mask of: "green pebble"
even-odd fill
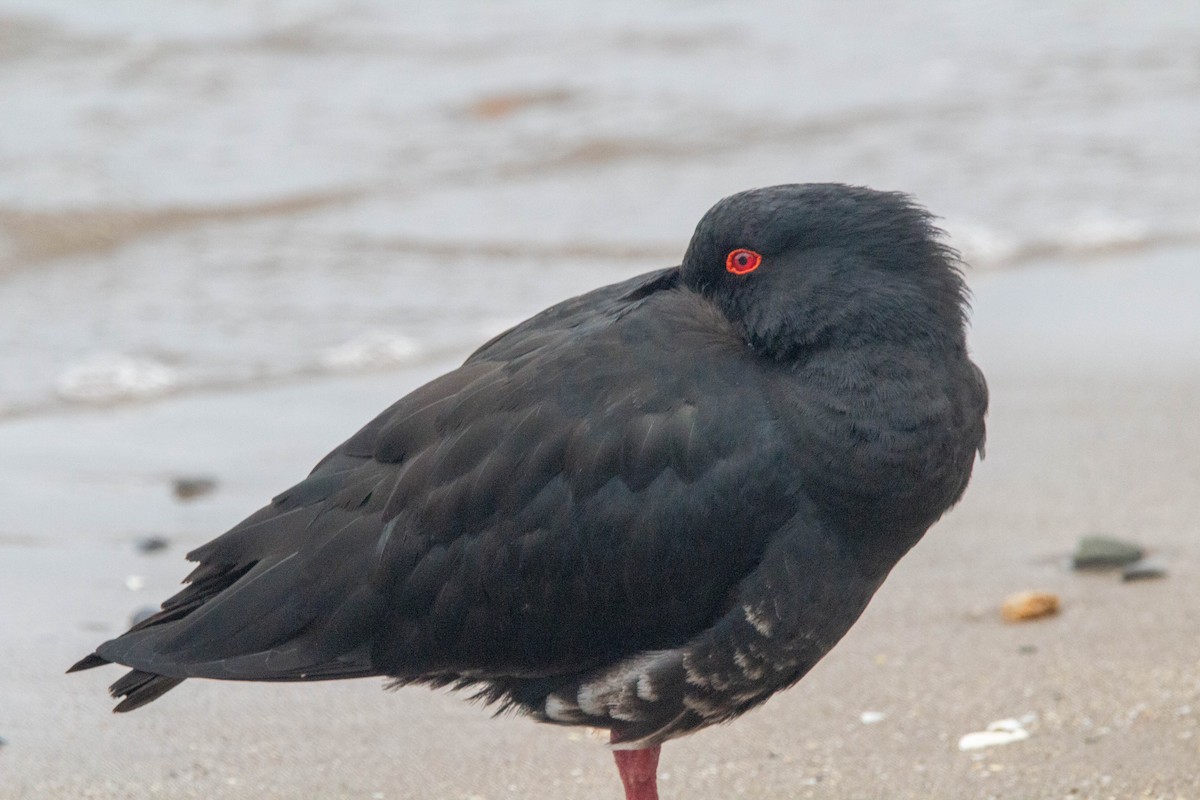
[[[1080,541],[1072,558],[1072,567],[1077,570],[1101,570],[1116,569],[1139,561],[1145,553],[1141,547],[1125,541],[1103,536],[1085,536]]]

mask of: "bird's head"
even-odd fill
[[[717,305],[757,351],[776,358],[796,357],[808,349],[831,345],[854,345],[883,340],[908,343],[923,340],[946,347],[963,347],[966,295],[955,252],[942,242],[929,214],[906,195],[838,184],[790,184],[746,191],[720,200],[699,222],[682,264],[682,281]]]

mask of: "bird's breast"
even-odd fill
[[[816,500],[860,521],[886,522],[889,526],[910,524],[924,530],[956,500],[971,471],[978,439],[972,429],[982,426],[968,396],[956,391],[955,365],[884,351],[867,354],[842,353],[837,359],[815,359],[796,374],[780,402],[795,456],[805,465],[805,485]]]

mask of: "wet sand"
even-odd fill
[[[1172,349],[1197,323],[1164,312],[1200,284],[1163,278],[1197,254],[1178,250],[1142,262],[1101,265],[1089,284],[1060,265],[976,278],[975,340],[993,389],[989,450],[964,501],[901,563],[851,634],[798,686],[731,725],[668,744],[662,763],[663,797],[986,798],[995,797],[1188,798],[1200,795],[1200,664],[1195,613],[1200,606],[1200,440],[1198,359]],[[434,367],[283,387],[187,397],[104,412],[84,411],[7,422],[0,430],[5,496],[0,502],[0,592],[5,610],[0,671],[0,798],[134,797],[587,798],[620,796],[616,775],[600,738],[517,719],[496,719],[457,696],[415,688],[386,694],[377,680],[318,685],[270,686],[191,681],[134,715],[113,716],[104,691],[116,668],[65,677],[61,671],[101,639],[120,632],[133,609],[166,596],[186,571],[181,556],[302,474],[321,454],[394,397],[440,370]],[[1063,563],[1080,535],[1098,532],[1129,538],[1147,547],[1170,571],[1165,579],[1124,584],[1115,576],[1072,573]],[[1018,625],[1001,623],[997,607],[1005,596],[1025,588],[1057,592],[1064,608],[1056,618]],[[980,751],[959,752],[959,737],[1010,716],[1023,720],[1029,739]],[[170,495],[171,476],[208,474],[220,481],[216,493],[183,505]],[[1070,291],[1076,310],[1012,306],[1013,298],[1054,295],[1057,287]],[[1078,351],[1079,324],[1055,328],[1052,321],[1072,312],[1094,322],[1087,352]],[[171,549],[150,555],[137,553],[132,540],[149,533],[167,536]],[[1138,304],[1122,329],[1110,305],[1132,293]],[[1145,349],[1123,354],[1117,344],[1133,339]],[[865,725],[862,712],[880,712],[883,720]],[[144,580],[136,592],[125,585],[133,574]],[[1129,320],[1159,320],[1148,329]]]

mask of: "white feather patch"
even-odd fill
[[[698,697],[686,693],[683,698],[683,702],[686,707],[706,720],[718,716],[722,713],[721,707],[710,703]]]
[[[585,713],[594,717],[607,717],[632,721],[640,718],[634,707],[637,700],[652,702],[659,698],[650,678],[655,667],[664,654],[655,652],[633,657],[579,686],[577,693],[578,707]]]
[[[769,618],[763,608],[756,608],[749,604],[743,605],[743,611],[746,621],[750,623],[761,636],[768,638],[772,636],[774,625],[773,621]]]
[[[733,657],[736,664],[742,671],[745,677],[750,680],[755,681],[762,679],[765,673],[764,669],[760,666],[753,664],[747,654],[741,651],[735,651]]]
[[[608,679],[601,683],[588,683],[580,686],[577,695],[578,708],[588,715],[595,717],[603,717],[607,715],[607,711],[612,698],[614,687]]]
[[[563,722],[570,722],[577,721],[580,716],[578,707],[562,698],[557,695],[552,694],[547,696],[545,700],[544,713],[550,719]]]
[[[646,673],[642,673],[637,677],[636,688],[636,694],[639,699],[648,702],[656,702],[659,698],[651,680],[650,675]]]

